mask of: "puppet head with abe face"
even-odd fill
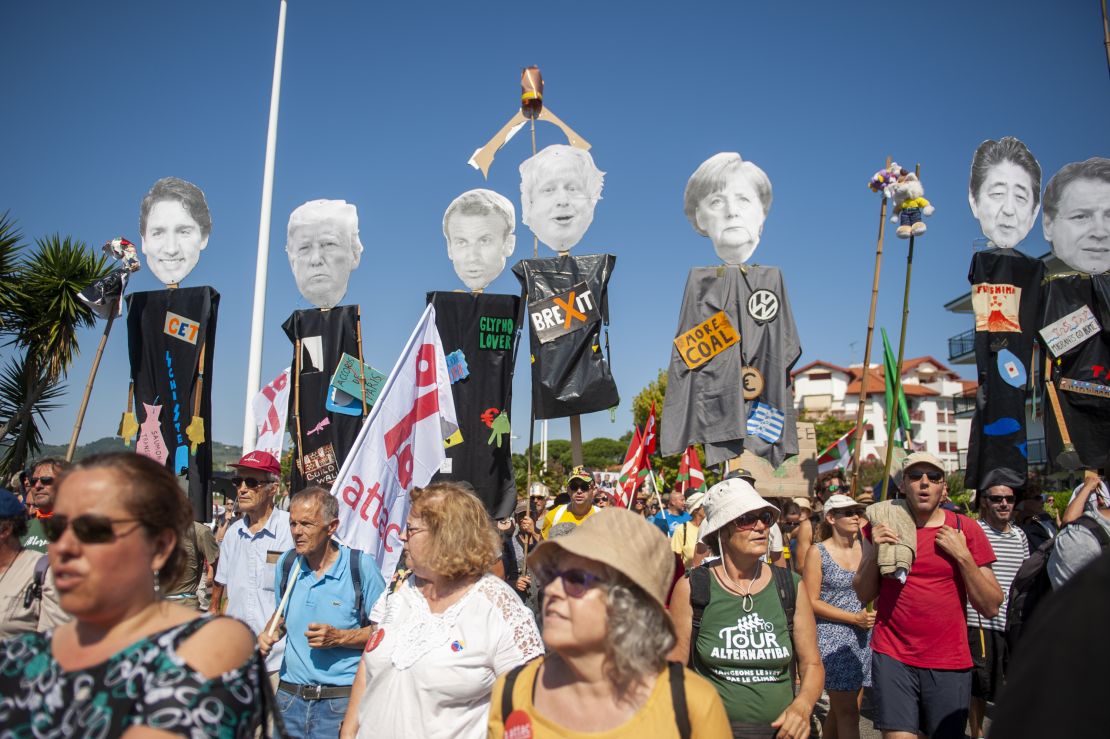
[[[1040,209],[1041,167],[1025,144],[1014,137],[1004,137],[997,141],[987,140],[978,147],[973,157],[969,187],[969,204],[974,215],[979,222],[983,233],[994,246],[1000,248],[1014,248],[1028,235]]]

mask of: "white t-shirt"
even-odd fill
[[[491,693],[497,677],[510,669],[543,654],[544,646],[532,615],[509,585],[491,574],[486,574],[457,602],[441,614],[432,614],[423,595],[406,580],[389,598],[378,602],[370,619],[379,625],[363,656],[367,685],[359,705],[359,738],[424,737],[428,739],[479,739],[486,736]]]

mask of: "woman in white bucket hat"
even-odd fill
[[[735,738],[808,738],[813,707],[822,690],[824,674],[817,645],[815,623],[810,601],[798,574],[760,562],[767,549],[769,528],[776,522],[779,511],[760,496],[747,481],[735,478],[720,482],[709,491],[703,504],[707,515],[700,528],[700,538],[721,560],[693,570],[676,584],[671,601],[671,613],[677,633],[677,644],[670,657],[688,659],[693,670],[709,679],[723,699]],[[794,695],[793,665],[797,666],[801,679],[799,691]]]

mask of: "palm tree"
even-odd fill
[[[0,442],[9,448],[0,460],[0,471],[10,473],[18,470],[41,446],[41,435],[37,424],[62,391],[60,385],[79,350],[77,336],[79,330],[94,325],[97,319],[87,305],[77,298],[77,293],[108,272],[107,260],[88,250],[82,242],[56,235],[36,240],[36,248],[18,260],[9,257],[10,274],[4,277],[5,288],[0,291],[1,332],[7,337],[7,345],[14,346],[23,353],[8,362],[0,376]],[[4,241],[13,241],[8,252],[22,252],[18,243],[21,238],[6,214],[0,222],[0,270],[3,266]]]

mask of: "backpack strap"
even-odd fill
[[[1087,516],[1084,515],[1066,525],[1078,525],[1087,530],[1095,537],[1099,544],[1101,549],[1106,549],[1110,544],[1110,537],[1102,526],[1098,522]]]
[[[691,726],[689,718],[685,686],[684,667],[679,661],[668,661],[668,673],[672,703],[677,728],[681,739],[691,739]]]
[[[525,663],[512,668],[506,675],[501,698],[501,718],[503,726],[513,709],[513,695],[515,684],[521,672],[528,663]]]
[[[793,573],[788,569],[769,564],[772,574],[772,579],[785,615],[787,623],[788,634],[790,638],[792,647],[792,653],[790,670],[793,684],[797,671],[797,652],[794,640],[794,616],[796,608],[797,588],[793,578]]]
[[[283,594],[291,572],[294,561],[297,555],[295,549],[289,549],[283,556],[281,575],[278,584],[278,593]]]
[[[704,612],[710,600],[710,570],[704,566],[699,566],[686,573],[690,587],[690,603],[692,611],[690,649],[688,664],[693,667],[696,645]]]
[[[370,623],[368,615],[365,611],[363,599],[361,563],[363,551],[351,548],[349,552],[350,571],[355,594],[355,607],[358,614],[359,624],[360,628],[364,628]]]

